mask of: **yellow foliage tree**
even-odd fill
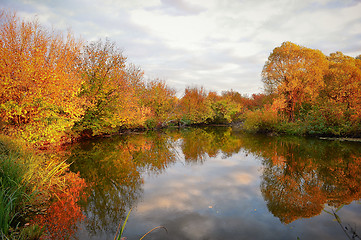
[[[265,64],[262,73],[263,81],[268,92],[278,94],[278,97],[283,99],[286,105],[285,109],[290,121],[295,121],[295,114],[304,102],[310,102],[317,98],[320,88],[324,86],[323,77],[325,72],[327,71],[328,65],[327,59],[321,51],[300,46],[290,42],[284,42],[280,47],[276,47],[270,55],[267,62]]]
[[[64,130],[72,126],[73,122],[79,118],[83,112],[81,106],[81,99],[76,97],[80,89],[81,79],[77,73],[78,56],[82,43],[76,40],[70,32],[65,36],[53,31],[49,31],[42,27],[36,20],[30,21],[20,20],[15,13],[3,11],[0,14],[0,120],[6,127],[8,131],[12,130],[21,133],[22,137],[31,142],[51,142],[58,141],[63,134]]]
[[[349,115],[361,116],[361,60],[351,57],[347,56],[340,52],[330,54],[328,58],[329,64],[329,69],[325,77],[325,93],[328,99],[335,102],[343,104],[345,109]]]
[[[137,91],[139,89],[138,85],[141,81],[143,74],[135,68],[126,68],[126,59],[116,45],[108,40],[104,42],[100,40],[86,45],[81,56],[81,63],[79,68],[84,82],[83,83],[80,95],[87,102],[85,114],[81,120],[75,124],[73,129],[87,136],[97,135],[107,133],[112,133],[117,131],[122,127],[128,128],[144,124],[146,114],[149,110],[140,106]]]

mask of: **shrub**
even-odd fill
[[[253,132],[272,132],[277,130],[277,125],[281,123],[281,119],[278,115],[277,112],[270,109],[265,109],[261,110],[249,111],[245,113],[245,117],[244,128],[246,131]]]
[[[157,125],[157,123],[155,119],[153,118],[149,118],[151,119],[147,119],[145,122],[146,128],[149,129],[155,129]]]

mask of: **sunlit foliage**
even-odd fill
[[[196,124],[203,123],[213,118],[213,112],[211,108],[211,102],[207,99],[208,93],[203,87],[199,88],[195,87],[192,88],[188,86],[185,90],[184,95],[179,101],[181,116],[182,114],[182,121],[189,124]]]
[[[328,67],[328,63],[326,58],[321,51],[315,50],[300,46],[290,42],[284,42],[280,47],[276,47],[270,55],[267,62],[265,64],[262,72],[263,80],[266,90],[272,93],[276,93],[278,98],[282,99],[284,103],[283,108],[285,112],[288,116],[290,121],[295,121],[295,113],[299,111],[303,103],[312,102],[318,95],[320,88],[324,86],[323,77]]]
[[[219,95],[215,92],[209,91],[211,92],[206,91],[203,87],[186,87],[184,95],[179,101],[178,113],[180,120],[183,124],[199,124],[230,123],[239,120],[240,115],[243,111],[243,107],[241,102],[237,101],[237,96],[231,92],[231,94],[225,94]]]
[[[325,87],[324,92],[327,98],[330,103],[338,103],[342,105],[344,109],[344,113],[347,120],[352,121],[357,121],[361,116],[361,60],[350,57],[344,55],[340,52],[330,54],[328,58],[330,65],[329,69],[325,77]]]
[[[137,77],[142,77],[141,73],[134,71],[127,73],[126,63],[126,59],[116,45],[108,40],[104,42],[100,40],[92,43],[85,46],[81,56],[80,72],[84,82],[83,82],[80,96],[86,100],[85,113],[82,119],[76,123],[74,130],[86,135],[97,135],[107,133],[113,133],[119,131],[119,128],[137,126],[144,123],[146,110],[139,105],[134,86],[138,81]]]
[[[145,87],[143,91],[141,91],[142,95],[140,96],[142,105],[146,106],[150,111],[150,116],[147,122],[147,127],[152,128],[157,127],[155,126],[160,126],[168,121],[174,120],[175,116],[175,109],[177,101],[175,94],[175,90],[168,87],[165,82],[157,79],[155,80],[151,80],[147,82]]]
[[[14,131],[31,143],[59,141],[65,130],[70,128],[75,120],[79,119],[83,112],[81,106],[81,99],[76,97],[80,89],[81,79],[77,72],[78,59],[81,43],[75,39],[70,32],[65,36],[59,33],[45,29],[36,20],[30,21],[21,20],[14,13],[1,10],[0,15],[0,121],[5,125],[10,132]]]
[[[360,136],[361,132],[361,63],[360,59],[347,56],[340,52],[333,53],[326,57],[320,51],[303,47],[290,42],[284,42],[281,46],[274,49],[264,67],[262,74],[266,91],[272,94],[273,101],[271,109],[266,103],[261,111],[248,112],[245,116],[245,126],[248,131],[258,131],[261,125],[265,131],[302,135],[306,134],[313,135],[344,136]],[[264,116],[270,109],[274,110],[280,116],[271,118]]]

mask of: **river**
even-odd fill
[[[150,132],[118,136],[82,142],[71,146],[67,149],[71,170],[80,174],[89,185],[85,190],[86,196],[78,203],[85,218],[74,223],[75,229],[72,239],[113,239],[119,225],[131,210],[123,235],[129,239],[139,239],[152,228],[159,226],[165,227],[152,231],[145,239],[199,240],[210,239],[347,239],[361,233],[361,144],[356,142],[347,142],[323,140],[312,138],[251,135],[236,131],[229,127],[207,127],[201,128],[168,129],[161,132]]]

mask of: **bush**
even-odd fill
[[[147,119],[145,122],[146,127],[148,130],[153,129],[155,129],[157,126],[157,121],[153,118],[149,118],[151,119]]]
[[[314,105],[304,118],[305,130],[309,135],[320,135],[341,136],[347,134],[348,130],[347,124],[347,120],[344,113],[344,106],[338,104],[334,104],[327,102],[323,104]]]
[[[244,128],[246,131],[253,132],[272,132],[277,131],[278,127],[278,126],[281,122],[281,118],[278,116],[277,112],[270,109],[263,109],[261,110],[249,111],[245,113],[245,117]]]

